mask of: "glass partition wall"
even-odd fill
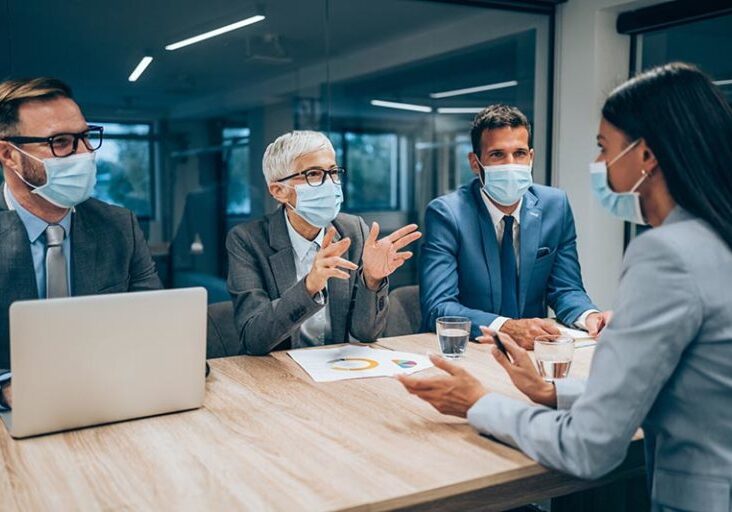
[[[227,300],[225,235],[233,225],[260,217],[277,207],[268,194],[261,167],[263,149],[279,135],[294,129],[314,129],[327,133],[336,147],[338,163],[346,168],[344,210],[380,223],[384,234],[407,222],[421,223],[425,205],[434,198],[473,180],[467,158],[471,120],[480,108],[499,101],[519,106],[534,124],[534,178],[539,184],[550,181],[549,129],[552,40],[550,15],[417,0],[336,1],[332,0],[268,0],[252,3],[226,0],[128,3],[124,8],[81,0],[64,4],[52,20],[37,17],[38,3],[6,1],[0,23],[0,74],[3,78],[42,75],[56,76],[70,83],[89,121],[104,125],[106,137],[101,152],[96,197],[132,209],[139,217],[168,286],[205,285],[212,301]],[[416,283],[416,257],[392,277],[392,287]],[[191,43],[189,38],[228,26],[228,32]],[[131,75],[145,56],[153,59],[137,78]]]

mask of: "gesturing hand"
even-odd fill
[[[510,361],[495,345],[492,350],[492,355],[506,371],[516,387],[533,401],[551,407],[556,407],[556,391],[553,385],[545,381],[538,372],[527,351],[521,347],[508,334],[497,333],[510,357]],[[492,335],[493,331],[484,326],[479,326],[483,335],[476,340],[483,343],[493,343]]]
[[[430,359],[435,366],[447,372],[447,374],[431,377],[424,377],[397,375],[398,379],[409,392],[428,402],[441,413],[461,417],[466,417],[468,411],[487,391],[480,381],[463,368],[438,356],[431,355]]]
[[[335,229],[331,227],[324,236],[321,248],[316,255],[312,267],[305,280],[305,286],[310,294],[314,295],[325,288],[329,278],[334,277],[340,279],[349,279],[349,274],[341,269],[355,270],[359,267],[354,263],[341,257],[347,251],[350,246],[351,242],[350,238],[344,238],[332,244],[332,241],[336,233]]]
[[[585,322],[589,335],[596,338],[609,322],[612,319],[613,311],[605,311],[599,313],[595,312],[588,315]]]
[[[364,245],[362,260],[364,280],[369,288],[376,289],[384,278],[391,274],[413,256],[412,252],[407,251],[403,252],[397,252],[422,236],[418,230],[418,225],[410,224],[395,231],[378,241],[379,227],[378,223],[374,222]]]

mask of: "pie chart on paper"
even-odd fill
[[[341,371],[360,371],[369,370],[377,367],[379,363],[375,360],[367,358],[345,357],[331,360],[327,363],[331,369]]]
[[[306,371],[315,382],[327,382],[378,377],[392,377],[402,374],[411,374],[432,367],[432,363],[427,356],[415,353],[395,351],[367,346],[350,344],[331,347],[318,347],[296,349],[287,351],[291,358]]]
[[[398,366],[402,368],[412,368],[416,366],[417,362],[412,360],[400,359],[393,359],[392,362],[396,364]]]

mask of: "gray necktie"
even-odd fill
[[[45,231],[46,243],[47,247],[46,254],[46,294],[47,298],[69,297],[66,261],[62,245],[65,237],[65,231],[63,227],[59,225],[48,225]]]

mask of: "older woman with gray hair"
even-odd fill
[[[281,136],[268,146],[263,157],[263,170],[270,194],[280,205],[277,210],[261,219],[234,227],[229,234],[226,243],[229,255],[228,287],[233,299],[236,325],[244,354],[261,355],[277,350],[346,342],[351,337],[361,341],[372,341],[381,335],[385,325],[388,306],[388,276],[413,255],[410,251],[398,252],[421,236],[416,225],[408,225],[379,240],[379,226],[374,222],[370,229],[360,217],[339,213],[343,198],[341,183],[345,170],[337,165],[333,145],[322,133],[311,131],[294,131]]]

